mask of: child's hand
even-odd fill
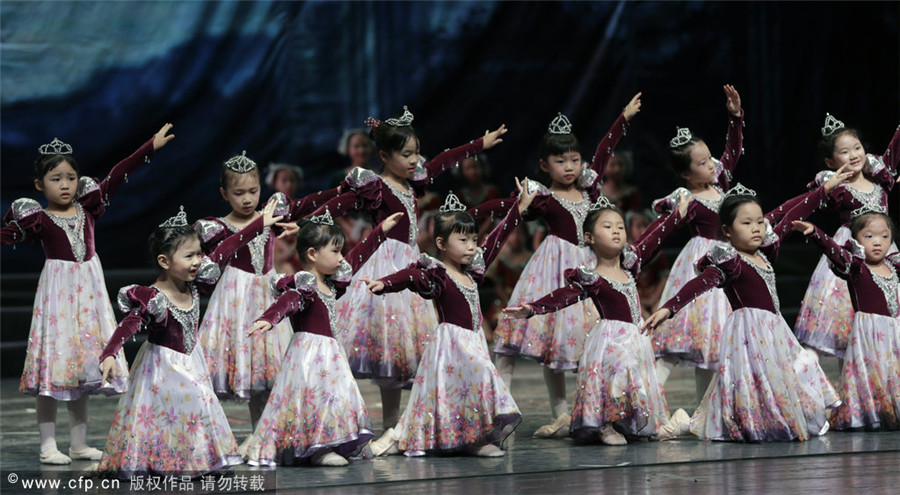
[[[532,306],[528,304],[522,304],[524,305],[504,308],[502,310],[503,313],[513,318],[518,319],[522,319],[530,317],[534,314]]]
[[[283,216],[274,216],[274,212],[276,208],[277,203],[273,197],[266,205],[263,211],[263,222],[266,227],[273,225],[284,218]]]
[[[278,239],[282,239],[290,237],[296,235],[299,230],[299,225],[295,222],[278,222],[274,225],[283,229],[282,233],[277,236]]]
[[[249,337],[257,333],[262,334],[270,330],[274,326],[267,321],[259,320],[252,325],[248,331],[247,336]]]
[[[853,171],[849,172],[846,170],[850,165],[844,165],[837,170],[824,184],[825,191],[829,194],[840,184],[847,181],[853,174]]]
[[[114,356],[109,356],[103,360],[100,365],[100,369],[102,374],[101,384],[106,383],[110,380],[115,379],[117,376],[115,369],[116,365]]]
[[[391,215],[386,218],[382,223],[382,229],[384,233],[389,232],[398,223],[400,218],[404,215],[402,212],[398,212]]]
[[[792,223],[792,230],[800,232],[804,235],[808,235],[814,232],[815,228],[813,224],[807,221],[794,220]]]
[[[733,86],[729,85],[724,85],[723,87],[727,97],[726,108],[728,109],[729,113],[738,118],[741,114],[741,99],[739,94]]]
[[[153,145],[154,151],[158,150],[166,145],[170,141],[176,137],[173,135],[166,135],[172,128],[174,124],[166,123],[154,136],[153,141]]]
[[[486,131],[483,140],[483,149],[486,150],[491,148],[503,141],[500,137],[508,131],[504,123],[496,130],[492,132]]]
[[[683,219],[686,215],[691,202],[693,200],[693,196],[687,189],[681,188],[679,195],[679,201],[678,208],[679,218]]]
[[[382,290],[383,290],[385,286],[384,282],[376,280],[374,281],[367,277],[362,277],[359,279],[367,285],[367,290],[372,293],[376,294]]]
[[[530,205],[537,194],[537,189],[529,193],[528,180],[526,177],[520,182],[516,176],[516,184],[519,194],[519,202],[518,209],[520,214],[524,213]]]
[[[661,308],[647,318],[644,325],[642,329],[642,333],[647,334],[651,331],[656,329],[660,324],[671,316],[671,311],[666,308]]]
[[[628,122],[640,111],[641,104],[641,100],[640,100],[642,93],[638,92],[630,101],[623,110],[623,115]]]

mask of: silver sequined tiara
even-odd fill
[[[310,222],[321,225],[330,225],[328,226],[334,225],[333,219],[327,206],[326,206],[324,214],[317,216],[310,217]]]
[[[246,173],[256,168],[257,166],[255,162],[246,156],[246,151],[242,151],[242,155],[237,155],[229,159],[225,163],[226,167],[238,173]]]
[[[887,210],[880,205],[867,203],[864,203],[860,208],[854,209],[851,213],[851,219],[854,219],[864,215],[873,213],[878,214],[887,214]]]
[[[829,113],[826,113],[826,117],[824,125],[821,129],[822,135],[823,137],[827,137],[831,135],[838,130],[845,127],[844,123],[833,116]]]
[[[561,113],[558,113],[557,117],[552,120],[548,127],[548,132],[552,134],[572,134],[572,125],[567,117]]]
[[[589,210],[591,211],[614,208],[614,205],[605,195],[601,194],[594,203],[590,204]]]
[[[739,182],[736,186],[730,189],[725,193],[724,197],[735,196],[756,196],[756,192],[754,190],[747,188],[741,184]]]
[[[445,201],[439,209],[440,213],[444,213],[458,211],[466,211],[466,207],[452,191],[451,191],[445,199]]]
[[[389,118],[385,120],[386,123],[393,126],[409,126],[413,123],[414,117],[412,113],[408,109],[406,105],[404,105],[403,110],[403,114],[398,118]]]
[[[68,144],[61,141],[57,138],[54,138],[50,143],[42,145],[39,148],[40,154],[47,155],[54,155],[58,154],[63,155],[71,155],[73,151],[72,147]]]
[[[182,204],[178,214],[168,219],[158,226],[162,228],[175,227],[183,227],[188,225],[186,213]]]
[[[693,136],[689,128],[682,128],[676,126],[676,136],[671,139],[669,144],[671,148],[677,148],[681,146],[690,142]]]

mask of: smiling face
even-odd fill
[[[875,265],[881,263],[889,250],[892,242],[892,232],[890,227],[884,217],[880,215],[873,215],[866,225],[860,229],[855,238],[864,248],[867,263]]]
[[[189,282],[195,280],[199,268],[202,260],[202,253],[200,240],[197,235],[192,235],[179,244],[172,253],[158,255],[157,260],[158,264],[164,269],[169,278],[176,281]]]
[[[856,135],[852,132],[846,131],[834,139],[834,146],[831,158],[826,158],[825,163],[830,168],[836,170],[845,165],[848,165],[848,171],[856,173],[860,172],[866,163],[866,153],[862,144]]]
[[[580,153],[576,151],[568,151],[558,155],[549,155],[547,158],[540,161],[540,168],[549,175],[554,184],[567,187],[573,184],[581,174],[583,169],[583,161]]]
[[[689,185],[702,185],[714,182],[715,178],[715,163],[712,159],[710,151],[706,143],[702,141],[698,141],[690,147],[689,155],[691,160],[688,170],[682,173],[681,176]]]
[[[388,153],[384,151],[380,151],[380,157],[385,164],[385,168],[395,175],[405,179],[411,179],[420,160],[419,149],[419,142],[417,138],[413,136],[408,139],[401,149]]]
[[[245,173],[243,174],[232,174],[226,188],[220,188],[220,192],[225,200],[231,205],[234,215],[239,218],[250,218],[254,215],[259,203],[260,189],[259,174],[251,173]]]
[[[739,205],[736,210],[734,221],[729,225],[723,225],[722,229],[725,236],[738,251],[749,253],[755,252],[760,246],[765,236],[766,230],[765,221],[762,210],[759,204],[753,201],[749,201]]]
[[[585,232],[585,240],[592,248],[598,256],[608,257],[620,253],[627,243],[625,222],[623,217],[617,210],[602,210],[597,217],[595,222],[590,230]]]
[[[62,161],[47,172],[41,180],[35,180],[35,187],[44,194],[51,206],[59,208],[67,208],[72,202],[77,191],[78,183],[78,172],[66,161]]]

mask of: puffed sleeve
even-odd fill
[[[246,245],[252,240],[263,232],[264,226],[264,217],[260,216],[254,220],[241,230],[228,236],[218,244],[213,252],[203,257],[195,279],[199,292],[204,295],[210,293],[214,288],[222,271],[231,259],[237,250]]]
[[[99,358],[101,363],[106,357],[114,356],[122,347],[127,339],[136,334],[151,320],[159,323],[163,322],[166,316],[167,310],[163,299],[164,295],[154,288],[135,285],[130,285],[120,289],[117,298],[118,305],[121,311],[126,314],[125,318],[120,322]]]
[[[341,193],[332,198],[305,216],[322,215],[328,209],[331,215],[336,217],[343,216],[349,213],[365,210],[376,210],[381,206],[382,196],[381,179],[372,171],[355,166],[339,186]]]
[[[900,251],[895,251],[886,255],[885,259],[894,266],[895,270],[900,271]]]
[[[668,301],[660,307],[670,310],[672,316],[702,294],[717,287],[722,287],[729,280],[738,274],[741,268],[738,253],[731,245],[723,244],[717,244],[695,265],[699,275],[688,282]]]
[[[285,275],[279,278],[278,284],[283,290],[272,305],[255,321],[265,321],[274,326],[287,317],[301,312],[311,304],[317,295],[317,281],[315,275],[309,272],[302,271],[291,275]]]
[[[565,270],[564,275],[567,284],[534,301],[526,304],[531,306],[533,315],[555,312],[589,297],[591,287],[598,283],[600,276],[593,270],[583,265],[577,268]]]
[[[532,201],[527,210],[522,214],[522,218],[527,221],[542,218],[546,210],[548,202],[551,198],[549,189],[538,181],[528,179],[527,185],[529,192],[535,192],[536,196]],[[509,212],[516,200],[515,197],[490,200],[480,205],[467,211],[477,222],[487,218],[492,218],[505,216]]]
[[[208,217],[203,219],[198,220],[194,223],[193,227],[200,237],[203,250],[207,254],[212,252],[218,244],[228,236],[229,232],[223,224],[212,217]]]
[[[385,284],[384,288],[377,293],[381,294],[409,290],[427,299],[434,299],[440,297],[444,290],[447,275],[445,265],[435,258],[423,253],[416,262],[412,263],[408,268],[401,270],[394,274],[378,279]]]
[[[3,221],[4,225],[0,231],[0,240],[3,245],[9,245],[22,242],[31,242],[40,237],[42,225],[41,220],[42,207],[38,202],[33,199],[27,198],[20,198],[13,202],[10,209],[4,217]]]

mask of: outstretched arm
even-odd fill
[[[596,148],[594,156],[592,160],[591,167],[598,175],[598,177],[602,180],[605,168],[617,145],[622,136],[624,136],[628,129],[630,120],[640,111],[641,103],[641,94],[640,92],[635,95],[617,118]]]
[[[843,247],[835,242],[834,239],[823,232],[816,226],[810,222],[802,221],[792,221],[792,228],[793,230],[803,233],[808,239],[812,239],[829,261],[830,269],[837,275],[842,278],[847,278],[853,266],[853,255]]]
[[[725,280],[725,274],[721,269],[715,266],[709,266],[699,275],[685,284],[670,300],[664,303],[661,307],[646,320],[642,331],[646,333],[653,330],[666,320],[682,309],[699,296],[708,291],[720,286]]]
[[[99,185],[101,196],[103,203],[108,203],[109,199],[128,178],[128,174],[132,173],[143,164],[149,162],[151,157],[155,152],[163,147],[175,137],[167,133],[174,127],[171,123],[167,123],[149,140],[131,155],[114,166],[107,176]]]
[[[740,95],[734,87],[730,85],[725,85],[724,90],[727,98],[726,107],[729,113],[729,121],[725,149],[720,159],[723,165],[724,169],[718,180],[719,186],[726,190],[730,187],[731,180],[733,172],[743,152],[742,142],[744,121],[743,122],[744,113],[742,108]]]

